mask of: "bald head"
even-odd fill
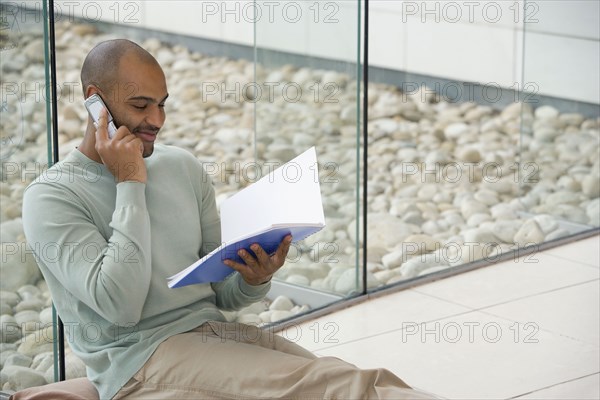
[[[127,58],[132,57],[140,62],[150,64],[159,65],[155,58],[148,52],[134,42],[124,39],[117,39],[98,43],[88,54],[84,61],[81,72],[81,79],[84,93],[84,97],[89,86],[93,85],[109,93],[110,93],[118,82],[118,74],[121,61],[127,56]]]

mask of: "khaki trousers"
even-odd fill
[[[192,331],[171,337],[160,345],[144,367],[124,386],[115,399],[323,399],[428,399],[432,397],[411,389],[402,380],[385,369],[363,370],[334,357],[317,357],[296,344],[266,330],[262,330],[254,326],[236,323],[209,322]]]
[[[335,357],[318,357],[292,342],[270,332],[250,325],[236,323],[208,322],[194,330],[170,337],[161,344],[146,363],[117,394],[113,399],[303,399],[431,399],[436,397],[412,389],[390,371],[384,369],[362,370]],[[57,398],[48,393],[49,397],[33,397],[37,399]]]

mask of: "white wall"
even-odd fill
[[[445,1],[370,0],[370,59],[371,65],[462,81],[498,84],[506,88],[521,89],[524,82],[529,89],[535,88],[541,94],[600,104],[600,2],[596,0],[545,0],[527,1],[525,11],[523,0]],[[357,0],[273,0],[257,0],[256,7],[253,0],[193,1],[142,0],[138,1],[105,1],[56,1],[57,8],[68,9],[68,4],[77,3],[80,15],[88,2],[87,13],[94,17],[98,14],[95,10],[101,7],[102,13],[97,19],[120,23],[246,45],[253,45],[255,20],[257,42],[261,47],[306,55],[353,61],[357,60]],[[256,8],[261,15],[253,15]]]
[[[587,101],[596,104],[600,103],[600,2],[596,0],[576,1],[555,1],[547,0],[539,3],[538,22],[527,24],[525,39],[524,81],[538,82],[541,92],[560,97]]]
[[[524,4],[523,0],[473,1],[427,1],[371,0],[372,19],[371,40],[371,63],[378,66],[458,80],[498,84],[506,88],[536,90],[541,94],[600,104],[600,2],[596,0],[575,1],[565,0],[546,0],[528,1]]]

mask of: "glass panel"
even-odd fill
[[[55,377],[53,365],[53,315],[50,294],[37,266],[30,249],[26,247],[21,218],[22,195],[26,186],[48,167],[50,150],[48,145],[49,119],[47,101],[50,97],[45,76],[47,65],[42,1],[29,4],[13,2],[1,2],[0,8],[0,159],[2,166],[0,173],[0,241],[0,331],[1,377],[0,388],[12,390],[53,382]]]
[[[528,103],[524,104],[522,112],[522,184],[523,194],[521,201],[525,213],[533,218],[530,229],[536,241],[551,241],[600,226],[600,160],[599,156],[600,88],[600,4],[593,1],[566,1],[538,2],[526,1],[524,7],[526,16],[524,29],[523,88],[530,92]],[[565,20],[578,22],[565,24]]]
[[[252,159],[254,153],[252,143],[253,110],[251,103],[246,107],[238,85],[253,81],[252,48],[213,40],[214,31],[207,30],[220,15],[212,15],[202,2],[177,1],[159,1],[145,2],[133,1],[128,2],[93,2],[81,5],[70,2],[56,2],[57,81],[61,87],[61,96],[58,102],[59,124],[59,151],[61,160],[81,142],[87,123],[87,113],[83,105],[82,89],[79,76],[85,56],[100,41],[118,38],[126,38],[135,41],[156,57],[165,72],[169,94],[165,109],[167,119],[157,140],[163,144],[174,145],[192,152],[203,162],[214,183],[218,202],[243,187],[240,181],[229,180],[229,165]],[[68,348],[68,329],[65,336],[66,346],[66,379],[85,376],[84,364]],[[207,24],[180,24],[182,8],[190,15],[207,15]],[[229,313],[233,320],[238,313]],[[232,55],[240,59],[227,58]]]
[[[522,21],[511,18],[513,2],[482,2],[467,4],[452,2],[400,2],[372,1],[371,6],[369,116],[369,191],[368,256],[374,284],[383,286],[420,279],[432,274],[443,275],[457,271],[456,267],[491,262],[514,249],[514,238],[521,225],[515,200],[519,186],[513,175],[518,153],[519,115],[513,109],[514,66],[512,60],[514,36]],[[391,41],[395,46],[383,45]]]
[[[325,213],[326,227],[316,234],[293,245],[286,264],[275,276],[273,291],[291,294],[294,301],[313,307],[322,306],[340,298],[362,291],[362,272],[359,251],[361,234],[356,222],[359,218],[360,198],[359,164],[361,135],[360,50],[360,1],[302,2],[287,1],[277,2],[254,1],[259,17],[255,24],[256,66],[256,87],[252,100],[256,103],[255,138],[256,162],[263,168],[281,165],[312,146],[316,148],[322,197]]]
[[[390,2],[371,1],[369,120],[369,220],[386,222],[382,225],[368,223],[368,241],[369,269],[379,285],[445,276],[523,253],[524,247],[534,250],[544,243],[598,226],[599,192],[598,129],[599,45],[598,2],[584,1],[443,3]],[[376,236],[383,228],[389,231],[387,243]]]

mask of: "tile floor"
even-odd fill
[[[364,368],[383,367],[390,369],[413,386],[447,399],[600,399],[600,235],[583,240],[420,286],[379,297],[289,328],[280,333],[320,355],[337,356]]]

